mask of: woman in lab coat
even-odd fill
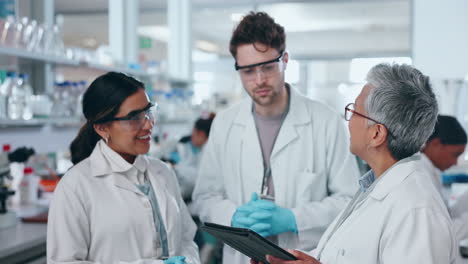
[[[181,197],[176,178],[173,171],[163,162],[145,156],[149,149],[149,143],[154,122],[153,110],[154,106],[148,99],[142,83],[121,73],[110,72],[97,78],[86,91],[83,98],[83,113],[87,120],[71,145],[72,161],[75,165],[62,178],[55,191],[49,214],[47,241],[47,263],[151,263],[170,264],[199,263],[198,251],[193,239],[196,228]]]
[[[427,76],[408,65],[397,65],[381,64],[372,68],[368,75],[368,81],[354,103],[349,104],[345,109],[345,117],[349,122],[349,128],[351,139],[350,151],[370,164],[371,170],[359,179],[360,189],[346,207],[333,222],[321,238],[317,248],[310,255],[297,251],[291,251],[299,260],[286,263],[332,264],[344,263],[349,264],[410,263],[449,264],[455,262],[456,246],[449,215],[443,201],[434,186],[420,166],[417,153],[430,135],[435,125],[438,108],[436,100]],[[272,264],[285,263],[285,261],[268,255],[267,259]]]

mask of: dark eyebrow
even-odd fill
[[[153,105],[150,101],[147,106],[141,109],[134,110],[128,113],[125,117],[130,117],[138,114],[149,109],[149,108],[153,106]]]

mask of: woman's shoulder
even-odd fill
[[[71,186],[75,186],[81,182],[86,180],[91,174],[91,168],[89,158],[87,158],[71,167],[63,176],[60,181],[60,182],[64,182],[66,184]]]

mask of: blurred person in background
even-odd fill
[[[235,68],[249,97],[228,109],[217,114],[200,164],[199,174],[193,195],[193,206],[200,216],[201,221],[237,227],[249,228],[283,247],[310,250],[316,246],[323,232],[351,198],[357,187],[358,170],[355,158],[348,151],[349,142],[344,124],[340,116],[325,105],[307,98],[299,93],[285,81],[285,72],[289,59],[284,28],[264,12],[251,12],[245,16],[233,32],[230,44],[230,51],[235,60]],[[247,257],[225,245],[223,253],[223,263],[249,263]],[[262,202],[268,203],[268,213],[261,218],[249,217],[264,209]]]
[[[442,178],[442,172],[456,165],[459,157],[464,153],[467,142],[467,135],[463,128],[455,117],[443,115],[438,115],[437,122],[434,131],[426,143],[422,151],[422,157],[421,162],[427,173],[428,174],[446,203],[448,206],[448,195],[443,191]]]
[[[380,64],[373,67],[367,75],[367,82],[354,102],[345,106],[345,118],[349,123],[351,145],[350,151],[368,163],[371,169],[359,179],[360,188],[351,201],[329,227],[320,240],[318,247],[310,255],[294,250],[289,251],[299,259],[296,261],[286,261],[270,256],[266,257],[271,264],[362,264],[405,263],[452,264],[456,262],[457,246],[453,232],[450,217],[444,202],[424,169],[421,168],[419,151],[432,133],[437,119],[438,105],[427,76],[409,65],[387,64]]]
[[[455,233],[458,241],[468,238],[468,191],[458,197],[456,201],[453,205],[449,205],[449,195],[442,185],[442,173],[457,164],[459,157],[465,152],[467,141],[467,134],[461,125],[455,117],[444,115],[438,115],[437,122],[434,131],[426,143],[422,151],[422,155],[421,164],[439,192],[441,196],[448,208],[452,218]]]
[[[207,117],[202,117],[196,120],[191,135],[182,137],[174,147],[173,151],[170,151],[169,156],[163,159],[171,163],[172,164],[179,182],[182,196],[186,202],[190,202],[197,176],[198,169],[201,157],[202,150],[208,139],[213,119],[214,119],[215,115],[214,113],[209,113]]]
[[[82,104],[86,122],[70,146],[73,166],[63,177],[56,188],[49,212],[47,240],[47,263],[141,263],[170,264],[199,263],[198,249],[193,240],[196,228],[181,196],[175,175],[171,168],[161,161],[144,156],[148,152],[154,121],[154,105],[148,100],[143,83],[121,73],[110,72],[95,79],[84,94]]]

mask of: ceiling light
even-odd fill
[[[163,26],[153,25],[151,26],[139,26],[138,29],[138,34],[147,37],[152,38],[152,39],[164,42],[168,42],[170,34],[169,30],[167,26]]]
[[[201,40],[197,40],[195,43],[196,48],[197,48],[204,51],[211,52],[217,52],[219,51],[219,47],[215,44],[209,41]]]

